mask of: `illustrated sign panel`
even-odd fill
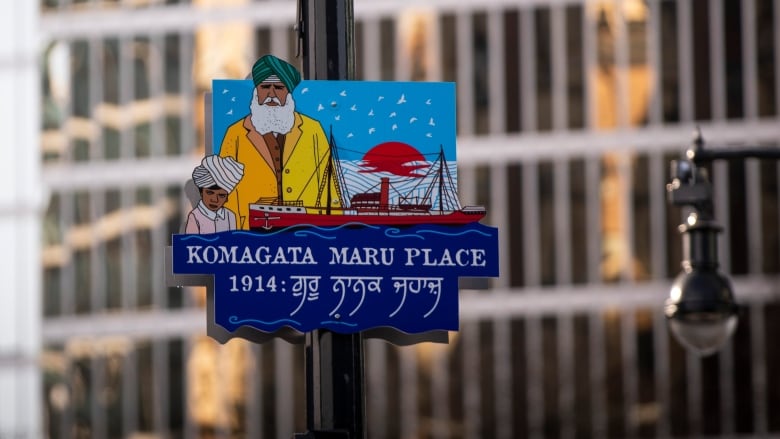
[[[269,55],[255,62],[250,80],[214,80],[212,100],[213,154],[208,154],[192,174],[201,198],[188,215],[184,234],[172,236],[174,274],[212,274],[214,278],[214,322],[231,333],[245,326],[267,333],[286,327],[303,332],[323,328],[346,333],[387,326],[409,333],[458,329],[458,277],[498,276],[498,230],[479,223],[486,213],[482,206],[462,206],[457,197],[455,86],[451,83],[332,81],[301,81],[299,71],[284,61]]]

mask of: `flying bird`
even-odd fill
[[[354,137],[354,134],[350,132],[349,134],[348,132],[347,138],[351,138]]]
[[[412,123],[413,123],[418,120],[416,117],[411,117],[409,120],[410,125]]]
[[[342,90],[339,94],[341,95],[339,96],[345,97],[343,96],[347,96],[346,90]]]
[[[340,115],[336,115],[335,118],[336,121],[339,121],[341,117]]]
[[[232,108],[225,114],[227,115],[231,115],[233,114],[233,110]]]
[[[432,136],[432,134],[430,133],[426,133],[426,135],[424,135],[428,138],[431,138]]]
[[[435,126],[435,123],[433,118],[431,117],[428,123],[431,126]]]
[[[393,118],[396,117],[397,113],[396,115],[396,112],[392,112],[389,114],[389,118]]]
[[[372,128],[369,128],[368,132],[369,134],[373,134],[376,131],[374,127],[370,127]]]
[[[309,90],[309,89],[307,86],[305,89],[304,87],[301,91],[301,94],[306,94]]]
[[[357,111],[357,109],[356,104],[353,104],[350,108],[351,111]]]
[[[368,116],[374,116],[374,113],[373,109],[371,109],[368,114]]]
[[[317,110],[318,111],[322,111],[324,108],[322,104],[319,104]]]
[[[405,98],[405,94],[402,94],[398,101],[397,100],[397,104],[402,104],[407,102]]]
[[[426,100],[425,103],[427,105],[431,105],[431,100],[430,98]]]
[[[398,128],[397,124],[393,124],[392,126],[392,130],[394,131]]]
[[[236,97],[232,97],[231,100],[231,102],[235,102],[236,101]]]
[[[229,92],[229,90],[225,88],[225,89],[222,90],[222,94],[225,94]]]
[[[383,100],[384,98],[384,96],[379,96],[378,98],[378,102]]]
[[[333,101],[330,103],[331,107],[335,107],[337,106],[337,102],[335,101]]]

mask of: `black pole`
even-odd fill
[[[341,334],[326,330],[316,330],[306,334],[305,345],[307,408],[307,433],[295,437],[316,439],[335,438],[365,439],[364,386],[362,339],[361,334]],[[305,79],[328,80],[354,80],[354,48],[353,35],[354,21],[352,0],[299,0],[299,38],[302,45],[303,75]]]

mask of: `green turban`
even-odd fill
[[[296,68],[290,64],[272,55],[265,55],[256,61],[252,69],[252,76],[254,84],[256,87],[271,75],[276,75],[291,93],[301,80],[300,74]]]

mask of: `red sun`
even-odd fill
[[[365,173],[386,172],[405,177],[424,177],[424,174],[418,174],[414,172],[419,169],[428,167],[428,165],[418,163],[426,161],[424,157],[417,149],[403,142],[390,141],[378,144],[369,150],[363,157],[362,169],[359,172]]]

